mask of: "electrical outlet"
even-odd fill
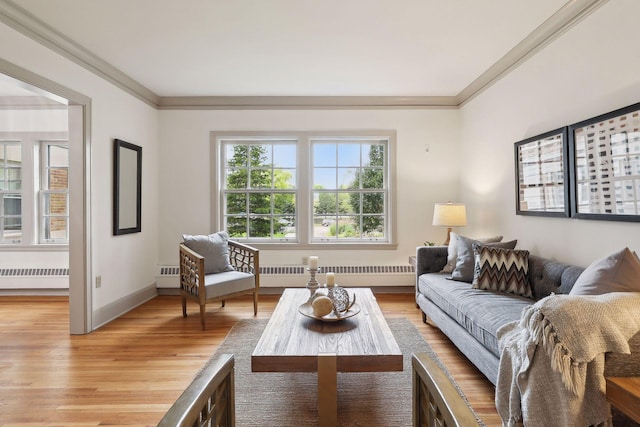
[[[308,263],[308,257],[304,256],[302,258],[302,265],[307,265]]]
[[[96,276],[95,285],[96,288],[100,288],[101,286],[101,276]]]

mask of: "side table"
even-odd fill
[[[640,423],[640,377],[606,377],[606,397],[609,402],[636,422]]]

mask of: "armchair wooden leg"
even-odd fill
[[[427,321],[427,317],[425,312],[423,311],[421,312],[422,316],[422,320],[424,324],[425,323],[426,325]]]
[[[205,304],[201,304],[200,307],[200,317],[202,330],[205,330],[205,322],[206,310],[206,306]]]
[[[257,291],[253,293],[253,298],[254,312],[254,316],[258,315],[257,314],[258,306],[258,293]]]
[[[187,317],[187,309],[186,305],[187,305],[186,297],[182,296],[181,300],[182,304],[182,309],[183,317]]]
[[[222,300],[221,305],[223,307],[225,307],[225,300]]]

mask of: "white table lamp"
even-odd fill
[[[450,202],[446,203],[436,203],[434,207],[433,221],[432,225],[448,227],[447,236],[444,245],[448,245],[450,240],[450,234],[453,226],[454,227],[466,226],[466,212],[465,205],[461,203],[453,203]]]

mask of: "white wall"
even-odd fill
[[[461,110],[461,192],[469,210],[470,231],[478,235],[489,230],[499,232],[507,238],[519,238],[518,246],[534,253],[585,266],[594,260],[626,246],[636,250],[640,249],[640,224],[619,222],[520,216],[515,216],[514,142],[611,111],[640,101],[640,26],[636,23],[640,12],[640,2],[633,0],[619,0],[609,2],[466,105]]]
[[[394,265],[407,264],[409,256],[415,254],[415,248],[426,240],[445,241],[445,229],[430,226],[435,201],[457,200],[459,186],[457,165],[458,111],[450,109],[432,110],[371,110],[245,111],[160,111],[160,224],[160,265],[178,265],[177,248],[183,233],[196,234],[210,233],[210,131],[235,131],[340,130],[395,129],[397,133],[397,188],[398,250],[343,251],[335,248],[315,251],[324,265]],[[261,265],[302,265],[302,257],[310,255],[310,251],[262,250]],[[427,144],[430,152],[424,151]]]
[[[102,275],[102,288],[93,290],[93,310],[98,309],[149,286],[154,284],[157,261],[158,199],[157,175],[158,171],[158,114],[156,110],[81,67],[17,32],[4,24],[0,24],[0,57],[10,62],[91,98],[92,102],[91,133],[92,156],[91,163],[92,269],[93,275]],[[142,233],[120,236],[112,236],[112,156],[113,138],[119,138],[143,147],[143,182]]]

